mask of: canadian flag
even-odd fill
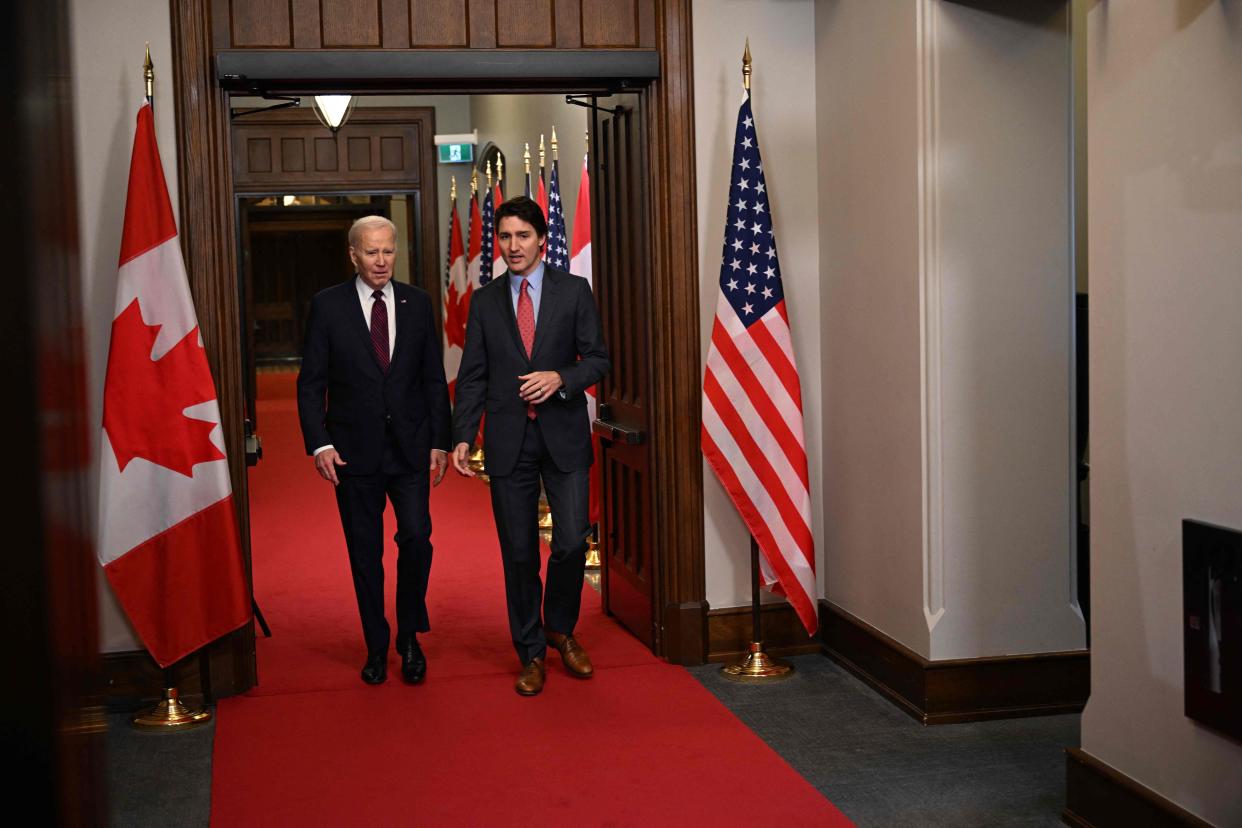
[[[449,234],[450,238],[446,285],[444,297],[444,363],[450,398],[454,397],[456,379],[462,356],[464,345],[469,285],[467,277],[467,269],[455,198],[451,203]]]
[[[541,166],[538,178],[538,188],[534,199],[541,209],[546,220],[548,213],[548,195],[545,187],[543,173],[543,169]]]
[[[584,156],[580,185],[575,210],[570,251],[570,271],[593,285],[592,278],[590,191],[587,157]],[[592,433],[592,438],[595,460],[590,472],[589,522],[594,523],[600,521],[600,495],[602,483],[601,475],[599,438]],[[597,415],[597,389],[593,386],[586,391],[589,421],[593,422]]]
[[[498,226],[493,226],[493,257],[492,270],[493,278],[497,278],[504,275],[507,271],[507,266],[502,256],[500,244],[496,236],[499,229]],[[493,209],[493,217],[495,209],[500,207],[503,202],[503,196],[499,182],[495,186],[494,192]]]
[[[142,641],[159,665],[166,667],[250,620],[252,606],[241,553],[216,391],[202,343],[155,137],[150,103],[144,103],[138,113],[125,210],[114,315],[105,381],[100,466],[99,559],[115,593]]]

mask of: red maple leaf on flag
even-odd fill
[[[197,326],[158,360],[151,359],[151,351],[161,326],[148,326],[143,319],[136,299],[114,320],[105,386],[104,425],[121,471],[135,458],[139,457],[189,477],[193,477],[193,466],[198,463],[225,459],[225,455],[208,439],[215,423],[193,419],[182,413],[188,407],[216,399],[216,393],[203,348],[198,343]]]
[[[469,303],[472,292],[473,286],[467,286],[464,295],[459,296],[455,285],[450,282],[447,289],[445,329],[445,333],[448,344],[464,348],[466,327]]]

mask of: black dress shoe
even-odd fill
[[[368,684],[377,685],[386,681],[387,675],[386,671],[387,661],[387,651],[376,654],[369,655],[365,664],[361,671],[361,676],[363,681]]]
[[[411,636],[403,645],[397,648],[402,660],[402,676],[405,682],[412,684],[422,683],[426,675],[427,663],[423,652],[415,636]]]

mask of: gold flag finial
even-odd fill
[[[488,192],[491,193],[493,186],[492,164],[490,158],[486,164],[486,175]]]
[[[477,195],[478,183],[478,172],[477,168],[472,170],[471,183],[471,190],[472,196]]]
[[[586,151],[589,155],[589,147],[590,133],[589,129],[584,129],[584,136]]]
[[[455,201],[457,197],[457,190],[456,177],[452,175],[451,180],[451,188],[450,197],[452,201]]]
[[[542,177],[542,171],[545,166],[545,148],[544,135],[541,133],[539,147],[539,165],[541,172]]]
[[[743,81],[745,90],[749,93],[752,71],[752,59],[749,47],[749,40],[747,36],[743,58]]]
[[[502,182],[504,177],[504,161],[502,155],[498,155],[496,159],[497,163],[496,167],[497,179],[496,178],[498,184]]]
[[[525,144],[524,156],[525,172],[529,177],[529,175],[531,168],[530,166],[531,158],[529,142]]]
[[[145,94],[148,99],[153,99],[153,83],[154,79],[153,64],[150,53],[149,42],[146,42],[145,55],[143,67],[143,71],[145,88]]]
[[[551,140],[550,144],[552,153],[552,158],[554,162],[559,159],[558,150],[558,141],[555,126],[552,126]]]

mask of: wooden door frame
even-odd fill
[[[700,451],[701,391],[691,19],[691,0],[657,0],[655,26],[662,75],[644,90],[650,181],[652,415],[650,442],[653,497],[653,558],[659,575],[653,608],[659,633],[656,654],[681,665],[703,663],[708,649],[704,554],[702,461]],[[211,13],[207,0],[170,0],[174,57],[178,175],[180,180],[181,238],[208,357],[219,386],[219,399],[249,579],[249,500],[243,450],[241,339],[228,96],[215,77]],[[249,626],[212,647],[212,666],[224,668],[212,682],[219,695],[241,692],[257,681],[253,629]]]

